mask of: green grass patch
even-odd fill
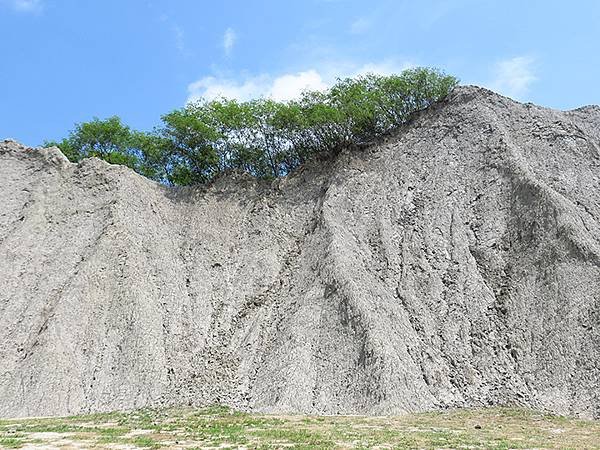
[[[218,406],[212,406],[207,408],[153,409],[114,413],[108,413],[52,419],[25,419],[3,420],[0,426],[0,448],[17,448],[36,442],[50,446],[57,440],[67,446],[70,440],[74,446],[83,442],[95,448],[108,448],[117,444],[150,449],[171,447],[177,442],[191,448],[222,447],[245,447],[255,449],[290,448],[294,449],[377,448],[411,449],[420,448],[490,449],[495,450],[542,448],[547,449],[600,449],[600,422],[551,415],[526,409],[510,408],[465,409],[391,417],[343,416],[278,416],[245,413]],[[35,433],[51,432],[47,437]]]
[[[19,448],[23,446],[24,445],[23,440],[24,439],[13,437],[9,437],[3,438],[5,437],[1,438],[0,439],[0,448]]]

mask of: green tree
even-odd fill
[[[88,157],[97,157],[113,164],[125,165],[150,178],[160,181],[165,181],[168,163],[168,157],[165,149],[168,142],[155,134],[133,131],[121,122],[120,118],[114,116],[103,120],[96,118],[89,122],[77,124],[68,137],[59,142],[45,142],[43,146],[58,146],[71,162],[76,162]]]
[[[163,126],[160,133],[169,145],[164,149],[169,155],[171,168],[168,178],[172,184],[187,184],[207,182],[220,172],[222,163],[220,155],[213,144],[219,137],[219,131],[212,125],[213,119],[206,109],[204,102],[197,104],[190,104],[185,107],[162,116]]]
[[[119,117],[114,116],[104,120],[96,118],[89,122],[77,124],[75,128],[70,134],[69,141],[74,148],[79,152],[82,157],[95,156],[104,159],[108,159],[112,153],[123,154],[127,154],[127,148],[130,137],[130,129],[122,123]]]
[[[163,183],[179,185],[207,183],[226,171],[239,170],[260,178],[274,178],[286,175],[310,158],[333,154],[348,146],[370,143],[397,129],[415,113],[444,98],[457,85],[458,80],[435,69],[413,68],[396,75],[384,76],[370,74],[338,80],[328,91],[306,91],[297,101],[283,102],[261,99],[244,102],[223,98],[211,101],[196,101],[162,116],[162,125],[151,133],[130,130],[117,116],[102,120],[98,119],[76,125],[67,138],[59,142],[46,142],[45,145],[57,145],[72,162],[94,155],[111,163],[125,165],[145,176]]]

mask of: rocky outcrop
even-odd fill
[[[126,168],[91,159],[72,165],[55,149],[28,149],[8,140],[0,144],[0,416],[56,415],[163,405],[198,405],[216,402],[259,411],[318,413],[395,413],[448,407],[514,404],[600,418],[600,109],[594,106],[563,112],[518,103],[478,87],[459,87],[446,100],[421,113],[395,135],[367,149],[344,152],[328,162],[309,165],[274,183],[260,182],[243,175],[224,176],[208,188],[168,188],[142,178]]]

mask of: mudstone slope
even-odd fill
[[[60,415],[151,406],[225,404],[244,409],[273,412],[389,414],[449,407],[517,404],[588,417],[600,417],[600,108],[591,106],[564,112],[519,103],[477,87],[459,87],[444,101],[420,113],[393,136],[366,149],[345,151],[329,161],[309,164],[290,176],[270,183],[231,173],[205,188],[167,188],[125,169],[92,158],[72,165],[55,149],[30,149],[8,140],[0,144],[0,416]]]

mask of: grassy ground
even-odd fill
[[[75,449],[100,448],[123,449],[148,448],[179,448],[318,449],[350,448],[443,449],[600,449],[600,421],[587,421],[510,408],[468,409],[394,417],[302,416],[278,416],[246,414],[219,407],[202,409],[144,410],[126,413],[101,414],[63,418],[0,420],[0,448]]]

